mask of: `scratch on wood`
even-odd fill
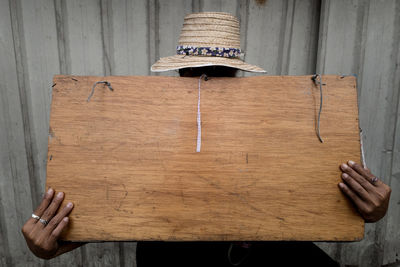
[[[107,177],[104,177],[106,181],[106,199],[109,200],[109,190],[107,181]]]
[[[260,224],[258,227],[258,228],[255,234],[257,236],[259,232],[259,230],[260,230],[262,225]]]
[[[321,213],[312,211],[304,209],[303,209],[304,211],[315,215],[321,215],[319,214]]]
[[[120,202],[118,208],[116,208],[117,211],[121,211],[120,209],[124,200],[125,200],[128,194],[128,190],[127,192],[125,184],[122,184],[123,187],[125,192],[123,197]]]
[[[248,164],[248,153],[246,153],[246,164]]]
[[[232,196],[234,196],[240,200],[240,201],[248,206],[252,209],[258,212],[264,213],[264,211],[260,209],[249,203],[245,197],[244,197],[239,193],[231,192],[223,188],[217,184],[206,178],[199,175],[198,176],[198,177],[205,181],[210,185]]]
[[[184,196],[183,191],[182,189],[180,190],[182,203],[185,204]]]

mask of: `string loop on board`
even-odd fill
[[[197,141],[196,152],[200,152],[201,148],[201,130],[202,132],[201,125],[201,113],[200,109],[201,99],[201,81],[203,77],[206,82],[208,79],[208,78],[206,74],[202,74],[199,79],[198,84],[198,98],[197,117]]]
[[[320,118],[322,110],[323,102],[323,94],[322,85],[327,85],[322,82],[322,77],[320,74],[316,74],[311,77],[311,78],[313,82],[317,85],[319,85],[320,93],[320,105],[318,115],[316,131],[317,136],[320,142],[322,143],[324,142],[320,134]],[[316,79],[319,78],[319,80]]]
[[[93,86],[90,94],[87,100],[87,102],[89,102],[94,93],[95,87],[98,85],[96,84],[102,83],[106,85],[110,90],[111,91],[115,90],[111,87],[111,84],[107,81],[98,81],[96,82],[95,82]]]

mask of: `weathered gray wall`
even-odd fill
[[[46,262],[35,258],[26,247],[20,228],[39,202],[45,183],[48,127],[51,97],[52,75],[57,74],[98,75],[155,75],[149,72],[150,65],[161,56],[173,55],[184,14],[197,11],[225,11],[235,14],[241,20],[242,47],[245,51],[245,61],[262,66],[273,75],[325,73],[334,74],[356,74],[358,78],[360,123],[365,132],[364,139],[367,162],[372,171],[392,187],[393,191],[388,215],[378,223],[366,225],[366,236],[363,241],[354,243],[318,243],[322,248],[343,265],[377,266],[394,263],[400,259],[400,120],[399,92],[400,86],[400,1],[356,0],[351,1],[307,0],[270,0],[266,1],[242,0],[233,1],[223,0],[159,0],[141,1],[117,0],[113,1],[101,0],[0,0],[0,265],[34,266],[51,265],[77,265],[92,266],[111,265],[130,266],[135,265],[135,243],[106,243],[90,244],[53,260]],[[170,71],[167,75],[177,75]]]

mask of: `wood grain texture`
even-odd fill
[[[202,151],[195,153],[196,140],[197,78],[159,77],[123,77],[55,76],[51,117],[47,175],[47,185],[66,193],[66,200],[75,202],[70,229],[63,237],[68,240],[331,240],[360,240],[363,236],[363,221],[337,187],[340,173],[337,165],[349,159],[359,159],[359,144],[355,77],[323,76],[326,83],[321,129],[325,143],[321,144],[316,137],[314,127],[320,93],[308,76],[272,76],[240,78],[214,78],[202,83]],[[93,84],[100,80],[110,81],[114,89],[113,93],[99,84],[91,101],[85,102]]]

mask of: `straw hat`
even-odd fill
[[[185,16],[184,21],[177,48],[177,55],[161,58],[156,63],[151,66],[151,71],[158,72],[181,69],[182,68],[212,66],[225,66],[235,68],[246,71],[255,72],[267,72],[260,67],[246,63],[239,58],[241,52],[240,47],[240,28],[238,19],[230,14],[221,12],[203,12],[199,13],[193,13]]]

